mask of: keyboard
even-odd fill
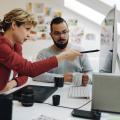
[[[70,87],[68,92],[68,96],[74,98],[86,98],[86,99],[90,98],[90,90],[91,92],[90,87],[89,85],[86,86],[78,86],[80,87],[76,86],[72,86]]]
[[[54,93],[57,89],[56,87],[44,86],[38,86],[32,85],[28,85],[24,87],[8,95],[9,96],[13,96],[13,100],[16,100],[21,101],[21,97],[22,91],[25,91],[23,90],[27,88],[25,87],[32,87],[32,88],[34,92],[34,102],[39,103],[43,103],[50,95]]]

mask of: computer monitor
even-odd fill
[[[103,21],[101,25],[101,34],[100,49],[100,56],[99,67],[100,65],[99,69],[99,72],[108,73],[114,73],[116,68],[117,51],[117,22],[116,7],[115,7],[111,9],[106,16]]]

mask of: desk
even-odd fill
[[[45,115],[61,120],[87,120],[89,119],[85,119],[73,117],[71,115],[72,109],[63,108],[59,107],[57,107],[42,103],[33,103],[35,104],[31,107],[25,107],[21,106],[21,103],[17,101],[14,101],[13,104],[13,113],[12,117],[13,119],[11,120],[32,120],[34,118],[38,118],[41,114]],[[69,85],[66,85],[65,84],[63,88],[59,88],[54,94],[60,94],[61,96],[61,98],[60,105],[64,106],[77,108],[78,107],[82,105],[88,101],[90,100],[84,99],[71,99],[67,97],[67,87],[68,89]],[[113,120],[116,120],[120,119],[120,116],[118,116],[111,114],[102,114],[102,120],[112,120],[114,119],[107,119],[110,118],[116,117],[116,119]],[[51,83],[32,82],[30,82],[27,84],[38,85],[49,86],[53,86],[53,84]],[[80,109],[89,110],[91,109],[91,103],[88,104],[82,108]],[[52,105],[52,97],[50,97],[44,102],[47,103],[51,103]]]

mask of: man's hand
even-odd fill
[[[64,76],[64,82],[72,82],[73,74],[71,73],[65,73]]]
[[[85,86],[87,85],[89,80],[89,76],[85,73],[83,73],[82,78],[82,85]]]
[[[16,80],[11,80],[11,82],[10,80],[2,91],[3,92],[5,92],[17,86],[17,84]]]

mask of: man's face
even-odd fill
[[[29,36],[30,38],[30,33],[32,26],[30,25],[24,24],[18,27],[17,25],[14,26],[13,35],[14,41],[20,43],[21,44],[27,39],[28,39]]]
[[[57,48],[62,49],[66,48],[66,47],[68,43],[69,36],[69,32],[68,27],[65,22],[63,22],[59,24],[53,24],[52,27],[51,36],[53,40],[55,45]]]

